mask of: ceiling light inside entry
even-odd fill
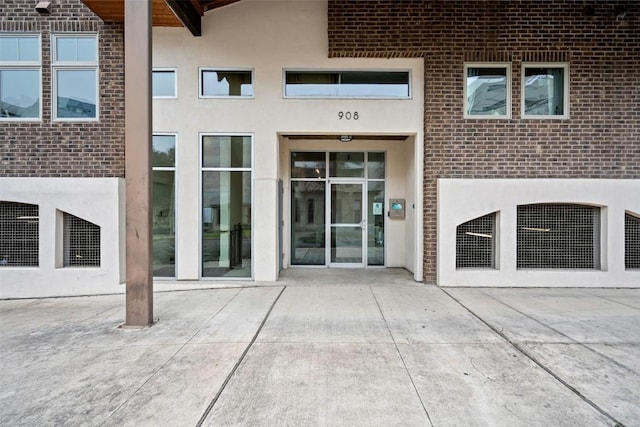
[[[344,143],[351,142],[353,138],[351,135],[340,135],[338,139],[339,139],[339,141]]]

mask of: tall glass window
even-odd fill
[[[155,277],[175,277],[175,234],[176,228],[175,197],[176,135],[153,135],[153,142],[153,264],[153,273]]]
[[[465,117],[470,118],[509,118],[511,114],[511,99],[510,64],[466,64],[465,69]]]
[[[40,36],[32,34],[28,35],[16,35],[0,34],[0,120],[32,120],[41,118],[41,69]]]
[[[568,117],[568,65],[524,64],[523,69],[522,116],[529,118],[561,118]]]
[[[52,76],[54,85],[53,94],[53,115],[54,119],[75,120],[89,120],[98,118],[98,42],[97,35],[93,34],[72,35],[68,34],[53,35]]]
[[[385,210],[385,153],[380,153],[371,152],[367,154],[368,158],[367,167],[367,204],[368,208],[367,213],[367,261],[368,265],[384,265],[385,218],[384,214]]]
[[[251,228],[252,188],[252,137],[244,135],[235,136],[229,135],[203,135],[202,140],[202,277],[252,277],[252,232]]]

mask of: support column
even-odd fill
[[[152,144],[151,63],[151,14],[152,0],[125,0],[125,151],[126,209],[126,326],[140,327],[151,325],[153,320],[152,192],[151,174]]]

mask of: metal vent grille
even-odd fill
[[[479,217],[459,225],[456,229],[456,268],[495,268],[495,236],[496,212],[480,217]]]
[[[0,204],[0,267],[37,267],[39,263],[39,209],[37,205],[1,201]]]
[[[100,227],[90,222],[67,213],[64,213],[64,267],[100,267]]]
[[[517,268],[526,269],[600,269],[600,209],[596,207],[571,204],[535,204],[517,206]]]
[[[635,216],[628,213],[625,216],[625,269],[640,269],[640,217]]]

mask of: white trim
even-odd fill
[[[282,68],[282,95],[283,99],[343,99],[366,100],[413,100],[413,79],[412,70],[404,68],[400,69],[374,68],[289,68]],[[332,96],[325,96],[321,95],[315,96],[303,96],[287,95],[286,90],[286,76],[288,72],[298,72],[303,73],[307,72],[324,73],[359,72],[382,73],[387,73],[391,72],[404,73],[408,73],[408,95],[400,97],[394,96],[348,96],[344,95]]]
[[[254,68],[230,67],[198,67],[198,99],[255,99],[255,72]],[[230,72],[251,72],[251,79],[252,95],[242,96],[244,95],[204,95],[203,92],[203,78],[202,80],[203,73],[208,71],[213,72],[223,71]]]
[[[100,120],[100,70],[99,66],[100,50],[99,37],[98,33],[76,32],[55,33],[51,34],[51,81],[52,85],[51,96],[51,118],[52,122],[95,122]],[[89,117],[85,118],[79,117],[68,118],[64,117],[58,117],[57,105],[58,81],[57,71],[94,71],[96,80],[95,85],[95,117]],[[57,52],[56,41],[61,38],[73,38],[77,39],[82,38],[88,39],[93,38],[95,41],[96,57],[95,61],[56,61]]]
[[[13,122],[38,122],[42,121],[43,111],[43,104],[42,100],[43,96],[42,77],[42,38],[40,33],[0,33],[0,38],[37,38],[38,42],[38,61],[0,61],[0,71],[32,71],[34,70],[38,72],[38,117],[22,117],[18,118],[4,117],[0,117],[0,121]]]
[[[471,62],[469,63],[464,63],[463,72],[463,91],[464,95],[463,102],[463,115],[465,119],[482,119],[499,120],[512,119],[512,76],[511,63],[507,62]],[[476,115],[468,114],[468,93],[467,95],[468,86],[467,81],[469,68],[505,68],[506,88],[505,87],[506,104],[506,114],[502,115]]]
[[[177,85],[178,77],[178,71],[177,67],[152,67],[152,99],[178,99],[178,83]],[[173,74],[173,89],[174,95],[170,96],[158,95],[153,95],[153,73],[157,72],[165,72],[163,73],[172,72]]]
[[[521,119],[541,119],[545,120],[560,119],[570,119],[570,114],[569,110],[570,102],[570,74],[569,63],[564,62],[556,63],[523,62],[521,66]],[[563,94],[564,98],[563,103],[563,114],[559,115],[527,115],[525,111],[525,74],[526,68],[560,68],[564,70],[564,81]]]

